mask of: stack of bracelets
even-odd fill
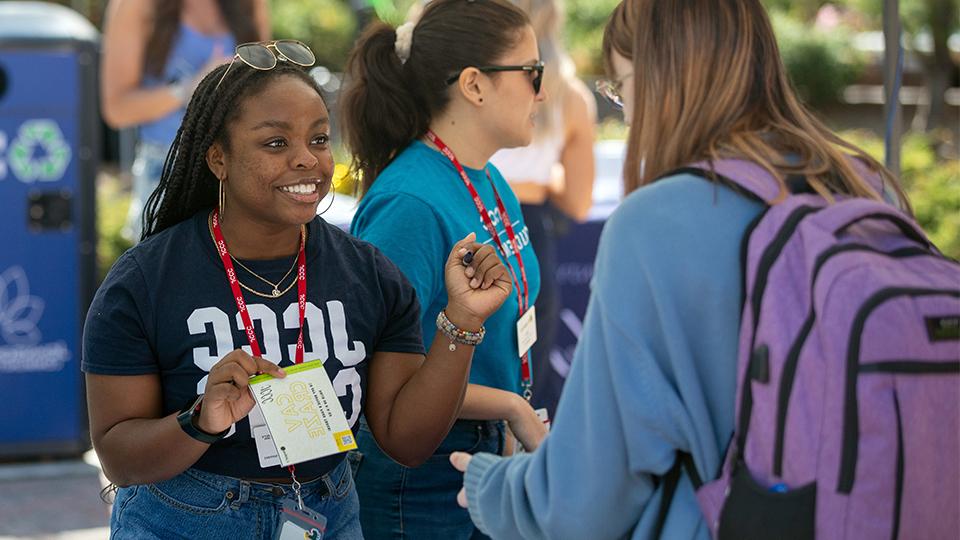
[[[482,326],[479,332],[472,332],[461,329],[451,322],[442,309],[438,314],[436,321],[437,328],[450,340],[449,351],[456,351],[456,344],[470,345],[475,346],[480,344],[484,338],[486,329]]]

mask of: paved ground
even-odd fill
[[[92,464],[97,462],[91,451],[81,460],[35,463],[0,463],[0,540],[17,539],[97,540],[108,538],[109,506],[100,501],[99,494],[101,488],[98,468]]]

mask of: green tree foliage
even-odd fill
[[[111,171],[99,173],[96,180],[97,230],[97,284],[101,282],[118,257],[133,245],[132,241],[123,234],[130,203],[130,193],[118,175]]]
[[[278,39],[287,38],[301,40],[311,47],[317,58],[317,64],[328,67],[332,71],[342,71],[353,43],[356,23],[355,18],[348,4],[340,0],[268,0],[271,11],[273,38]]]
[[[925,28],[929,23],[932,4],[943,0],[899,0],[899,9],[901,21],[905,32],[909,34],[914,34]],[[844,0],[837,3],[854,9],[870,17],[871,26],[880,29],[882,22],[884,0]],[[952,26],[956,28],[959,23],[954,21]]]
[[[569,51],[581,74],[589,76],[603,76],[603,68],[601,54],[601,45],[604,28],[614,8],[619,4],[619,0],[565,0],[566,14],[566,24],[564,30],[564,35]]]
[[[774,11],[771,16],[782,58],[791,80],[798,92],[804,100],[814,105],[838,101],[844,88],[855,81],[863,67],[863,59],[850,45],[851,35],[845,32],[834,30],[829,32],[815,29],[782,12]]]
[[[819,9],[825,4],[830,3],[826,0],[762,0],[762,4],[769,10],[778,11],[786,13],[800,21],[805,22],[809,22],[814,19]],[[839,2],[832,2],[836,4]]]
[[[405,22],[412,7],[421,0],[367,0],[373,8],[376,14],[379,19],[396,27]]]
[[[850,44],[851,34],[834,31],[829,32],[813,30],[805,20],[812,19],[823,2],[819,0],[764,0],[771,14],[784,62],[792,81],[804,98],[813,104],[836,101],[844,87],[854,81],[861,71],[863,63]],[[566,0],[567,18],[565,35],[571,54],[583,76],[602,76],[601,44],[603,28],[618,0]]]

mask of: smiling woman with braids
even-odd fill
[[[283,504],[302,494],[303,504],[327,518],[326,538],[360,538],[357,497],[343,453],[297,464],[294,477],[267,453],[258,452],[257,426],[264,423],[248,389],[248,377],[261,372],[283,377],[282,368],[304,359],[322,359],[351,429],[363,411],[379,444],[397,461],[415,466],[431,455],[456,418],[466,387],[474,347],[482,338],[484,320],[499,308],[513,287],[510,277],[490,247],[477,244],[472,234],[456,243],[443,265],[448,298],[439,345],[424,356],[419,307],[412,286],[376,248],[353,238],[317,217],[318,202],[329,192],[334,165],[329,141],[329,115],[316,83],[299,67],[313,64],[313,52],[297,41],[243,44],[231,64],[218,67],[199,83],[174,142],[158,187],[147,204],[145,239],[118,260],[97,294],[86,320],[83,352],[92,439],[107,478],[119,485],[111,522],[112,538],[273,538]],[[299,284],[305,287],[306,302],[298,302]]]

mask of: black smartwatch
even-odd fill
[[[177,420],[181,428],[187,435],[203,443],[212,444],[220,440],[229,432],[229,428],[217,434],[210,434],[200,429],[197,425],[197,420],[202,404],[203,395],[200,395],[192,402],[182,409],[177,416]]]

